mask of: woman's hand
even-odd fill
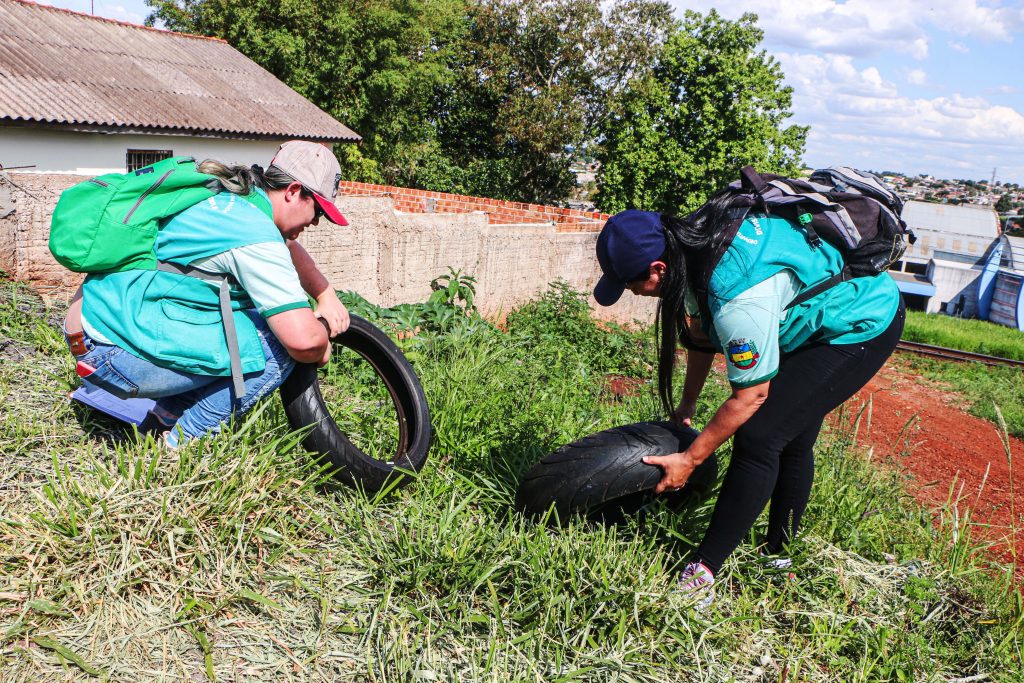
[[[661,456],[650,456],[642,458],[644,463],[661,467],[664,471],[664,475],[654,491],[659,494],[669,491],[675,491],[681,489],[699,463],[687,451]]]
[[[671,419],[674,422],[688,427],[692,427],[692,419],[696,411],[697,404],[697,400],[689,401],[684,398],[673,412]]]
[[[340,301],[336,293],[332,288],[327,288],[317,298],[317,307],[315,313],[316,317],[322,319],[327,323],[330,337],[334,337],[348,329],[350,322],[350,316],[346,308]]]

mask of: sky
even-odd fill
[[[932,175],[938,178],[984,180],[1024,184],[1024,0],[692,0],[670,0],[680,17],[687,8],[705,12],[714,7],[724,17],[735,20],[744,12],[756,13],[766,36],[761,46],[780,63],[787,84],[793,88],[792,123],[811,126],[803,161],[810,167],[845,165],[868,170]],[[96,15],[141,24],[150,11],[142,0],[93,0]],[[44,4],[90,13],[90,0],[42,0]]]

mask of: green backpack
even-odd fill
[[[236,400],[244,396],[244,381],[229,292],[232,276],[208,273],[192,267],[157,261],[154,248],[161,221],[222,192],[223,186],[217,177],[199,172],[193,157],[176,157],[166,159],[127,174],[107,174],[75,185],[62,193],[53,214],[49,242],[50,251],[61,264],[74,272],[91,273],[107,273],[131,270],[158,270],[210,281],[218,286],[223,328],[229,351],[233,384]],[[265,198],[254,192],[244,197],[272,220],[272,208]]]
[[[62,193],[53,214],[48,247],[56,260],[72,271],[86,273],[116,272],[134,269],[153,270],[158,267],[154,249],[160,220],[180,212],[219,193],[223,189],[217,177],[199,172],[192,157],[173,157],[126,174],[108,174],[74,185]]]

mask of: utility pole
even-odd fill
[[[994,168],[992,173],[992,177],[990,183],[990,187],[994,187],[995,183],[997,168]]]

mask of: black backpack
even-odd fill
[[[844,270],[802,291],[786,308],[791,308],[812,298],[832,287],[851,278],[877,275],[889,269],[905,252],[908,243],[913,244],[917,238],[900,217],[904,202],[875,175],[845,167],[831,167],[814,171],[809,179],[793,179],[771,174],[760,174],[748,165],[741,170],[741,179],[730,184],[729,188],[738,192],[732,199],[726,223],[709,246],[696,258],[698,300],[706,301],[707,288],[712,272],[730,245],[746,216],[752,211],[783,217],[802,227],[812,248],[817,248],[823,239],[837,249],[844,259]],[[697,216],[703,207],[690,216]]]

